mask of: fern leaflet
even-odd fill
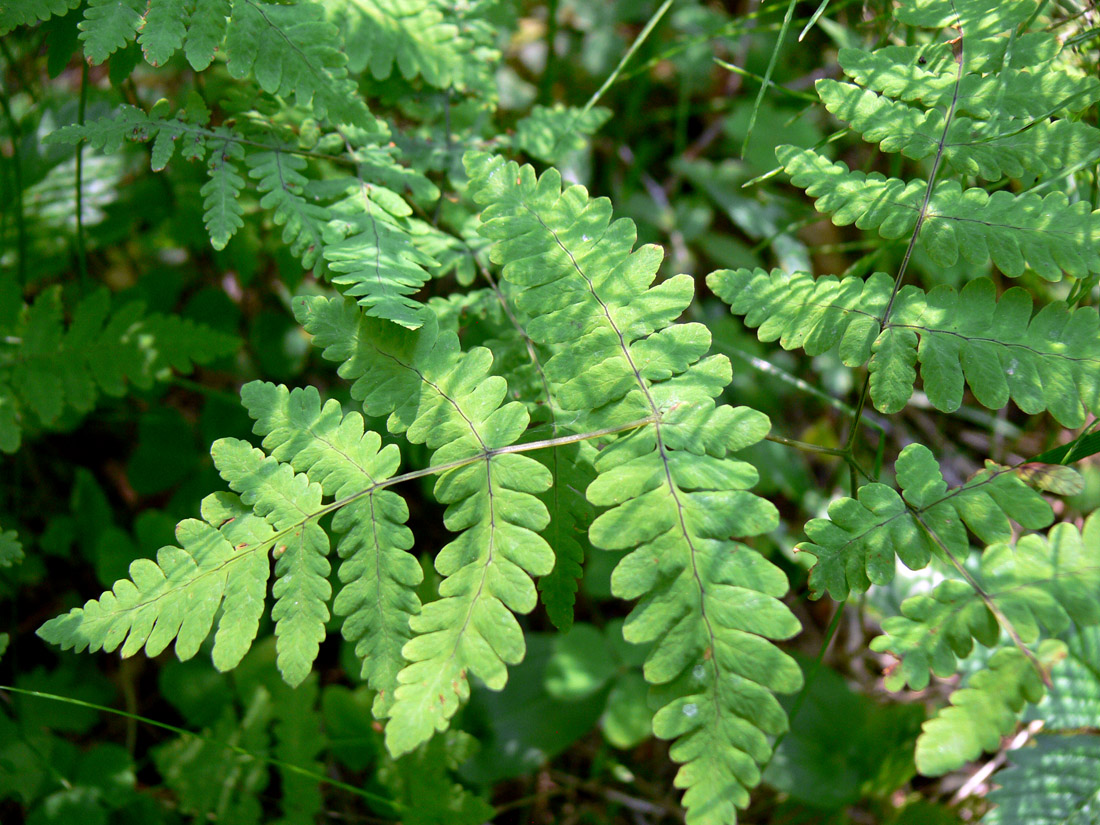
[[[1034,663],[1017,648],[1003,648],[993,654],[987,668],[975,674],[964,688],[952,692],[949,705],[923,724],[921,734],[918,738],[915,757],[917,769],[925,776],[941,776],[980,756],[984,752],[992,752],[1000,747],[1002,737],[1012,732],[1025,705],[1039,701],[1045,693],[1044,683]],[[1037,665],[1045,673],[1053,663],[1065,655],[1065,644],[1049,638],[1041,643],[1036,652]]]
[[[814,356],[837,348],[846,366],[867,365],[871,375],[871,397],[877,409],[887,414],[901,410],[912,396],[919,361],[924,390],[935,408],[951,413],[961,406],[965,382],[979,402],[991,409],[1000,409],[1011,399],[1029,415],[1049,410],[1057,420],[1072,428],[1083,425],[1086,411],[1100,412],[1100,317],[1094,307],[1069,310],[1063,302],[1051,302],[1033,316],[1030,294],[1021,288],[1008,289],[997,301],[993,282],[984,278],[972,280],[959,292],[943,284],[926,293],[915,286],[903,286],[894,298],[888,323],[880,323],[893,294],[893,280],[881,272],[866,279],[826,276],[816,279],[805,273],[721,270],[708,276],[708,285],[765,341],[778,340],[785,349],[801,347]]]
[[[950,579],[939,584],[931,594],[911,597],[902,604],[902,614],[883,621],[883,635],[872,641],[872,650],[894,653],[901,662],[887,678],[887,687],[895,691],[907,683],[918,690],[929,684],[929,671],[940,677],[950,676],[956,669],[956,658],[969,655],[974,640],[991,647],[996,643],[1002,629],[998,620],[1002,616],[1024,645],[1038,640],[1041,627],[1058,634],[1074,622],[1093,625],[1100,621],[1100,606],[1094,597],[1100,585],[1100,516],[1092,515],[1081,531],[1066,522],[1051,527],[1048,539],[1033,533],[1022,537],[1013,545],[997,542],[982,553],[980,572],[973,574],[974,583]]]

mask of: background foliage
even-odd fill
[[[0,6],[0,602],[0,821],[55,822],[709,822],[812,823],[1093,822],[1100,804],[1100,515],[1100,436],[1091,433],[1100,409],[1097,10],[1075,0],[766,3],[373,0],[11,0]]]

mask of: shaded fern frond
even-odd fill
[[[263,195],[259,203],[262,207],[272,210],[274,224],[283,227],[282,238],[293,254],[301,259],[304,267],[311,269],[321,266],[325,241],[324,232],[331,215],[330,208],[318,202],[318,198],[308,196],[307,191],[311,181],[301,173],[308,163],[304,158],[279,151],[251,152],[247,158],[250,177],[257,180],[257,188]]]
[[[1044,118],[1054,114],[1073,114],[1083,111],[1100,99],[1100,81],[1094,77],[1073,75],[1046,65],[1035,68],[1035,72],[1008,67],[995,74],[963,74],[956,99],[957,68],[953,60],[944,62],[932,71],[916,63],[898,63],[894,51],[880,50],[873,52],[844,48],[838,52],[838,61],[847,76],[866,88],[906,102],[917,102],[929,109],[946,109],[955,99],[957,114],[976,118],[1003,117],[1022,118]]]
[[[84,415],[92,409],[100,393],[121,397],[129,384],[144,389],[170,377],[170,371],[189,373],[195,363],[207,363],[234,351],[239,344],[235,337],[175,316],[145,314],[142,303],[130,302],[112,312],[110,293],[103,288],[82,300],[73,310],[71,321],[66,327],[60,288],[51,288],[41,293],[6,334],[6,342],[0,345],[0,451],[13,452],[18,448],[23,430],[55,426],[68,410]]]
[[[1073,632],[1067,639],[1068,656],[1050,670],[1051,689],[1032,715],[1043,720],[1043,726],[1031,745],[1008,754],[1013,766],[993,778],[1001,787],[989,794],[989,801],[997,805],[982,821],[994,825],[1050,825],[1088,821],[1100,804],[1100,712],[1100,629],[1094,626]]]
[[[915,757],[917,769],[925,776],[941,776],[977,758],[984,752],[994,752],[1001,746],[1001,738],[1013,731],[1026,704],[1038,702],[1046,691],[1035,663],[1015,647],[1000,649],[992,656],[987,667],[970,678],[965,687],[951,693],[950,704],[922,725],[922,734],[918,737]],[[1065,654],[1065,644],[1049,638],[1041,643],[1036,652],[1036,661],[1044,673]]]
[[[536,495],[551,486],[549,472],[533,458],[504,450],[524,434],[530,418],[520,402],[505,402],[507,381],[489,374],[493,356],[481,346],[463,353],[453,332],[440,332],[432,314],[426,315],[424,325],[414,331],[364,316],[354,301],[343,299],[295,299],[296,314],[329,359],[340,362],[339,375],[353,382],[351,395],[362,401],[368,416],[388,416],[387,429],[433,450],[431,461],[434,466],[463,462],[440,476],[434,493],[447,507],[443,524],[460,535],[438,553],[435,564],[442,577],[439,600],[430,603],[409,622],[415,635],[402,651],[409,663],[400,673],[386,731],[387,748],[395,755],[406,753],[443,728],[469,694],[469,678],[476,675],[492,689],[501,689],[507,681],[507,665],[521,662],[525,649],[523,634],[512,613],[529,613],[536,604],[536,591],[531,577],[550,573],[554,554],[537,532],[547,525],[547,511]]]
[[[17,533],[13,530],[0,530],[0,568],[10,567],[22,561],[24,554],[23,548]]]
[[[872,650],[892,653],[901,659],[896,669],[887,676],[887,687],[895,691],[907,683],[918,690],[928,684],[930,671],[941,678],[951,675],[956,669],[956,657],[968,656],[975,640],[991,648],[997,641],[1001,628],[990,604],[1009,622],[1020,640],[1027,645],[1038,640],[1041,627],[1052,633],[1062,632],[1073,622],[1086,625],[1100,623],[1100,606],[1095,597],[1100,587],[1100,516],[1092,515],[1081,532],[1066,522],[1052,527],[1047,538],[1033,533],[1020,538],[1014,546],[1002,542],[989,547],[982,553],[980,572],[972,574],[978,590],[968,582],[950,579],[938,585],[931,594],[914,596],[902,603],[902,614],[883,621],[883,635],[871,641]]]
[[[54,16],[63,15],[80,5],[81,0],[6,0],[0,8],[0,36],[6,35],[18,26],[27,25],[32,25],[38,22],[47,20]]]
[[[847,122],[867,140],[879,143],[884,152],[898,152],[915,160],[935,156],[943,139],[943,160],[956,174],[979,176],[994,182],[1004,176],[1019,178],[1026,174],[1043,175],[1081,162],[1100,151],[1100,130],[1081,121],[1040,119],[1030,120],[993,119],[982,122],[961,116],[953,119],[944,138],[944,113],[937,109],[923,111],[850,84],[824,79],[816,83],[817,93],[830,112]]]
[[[802,675],[794,662],[771,643],[796,633],[799,625],[779,599],[788,589],[784,574],[741,542],[730,539],[762,533],[775,525],[775,508],[747,491],[757,478],[754,468],[728,455],[761,439],[769,429],[766,417],[748,409],[716,406],[714,400],[731,378],[728,360],[707,354],[711,336],[701,324],[672,324],[691,300],[692,280],[683,275],[651,287],[662,255],[656,247],[633,248],[637,233],[631,220],[612,221],[607,199],[590,199],[583,186],[562,187],[560,175],[552,168],[537,179],[532,168],[474,153],[466,158],[472,196],[483,206],[481,234],[494,241],[491,256],[514,289],[518,308],[533,317],[527,329],[533,341],[555,353],[544,366],[554,403],[575,414],[567,426],[593,428],[649,418],[654,422],[614,439],[595,459],[596,478],[587,489],[588,500],[605,511],[592,523],[588,536],[596,548],[631,550],[612,574],[612,591],[620,597],[640,600],[623,627],[627,641],[654,644],[644,668],[658,709],[653,730],[660,738],[675,739],[670,755],[683,764],[675,783],[684,789],[689,823],[729,823],[747,802],[747,789],[760,782],[759,766],[771,755],[767,736],[786,729],[786,716],[772,693],[798,690]]]
[[[375,79],[384,80],[390,77],[395,66],[407,81],[419,77],[432,86],[443,89],[453,84],[465,56],[455,48],[459,32],[453,22],[448,20],[447,6],[434,0],[348,0],[337,18],[346,32],[349,67],[352,73],[358,74],[368,68]]]
[[[1010,288],[997,300],[994,284],[986,278],[973,279],[960,292],[943,284],[927,293],[910,284],[897,291],[887,325],[880,322],[893,294],[893,280],[881,272],[866,279],[826,276],[815,279],[807,273],[740,269],[718,271],[708,276],[708,286],[765,341],[778,340],[785,349],[803,348],[812,356],[837,348],[844,364],[854,367],[866,364],[871,374],[871,397],[877,409],[888,414],[901,410],[911,397],[919,361],[924,391],[935,408],[952,413],[962,404],[964,385],[970,388],[978,402],[991,409],[1001,409],[1010,399],[1025,412],[1033,415],[1046,410],[1067,427],[1082,426],[1087,411],[1100,413],[1100,318],[1095,308],[1082,307],[1071,310],[1062,302],[1052,302],[1033,315],[1031,295],[1021,288]]]
[[[530,156],[547,163],[556,163],[569,154],[584,148],[590,135],[598,131],[611,116],[611,111],[603,107],[594,107],[586,111],[578,107],[565,107],[559,104],[553,108],[536,105],[529,114],[516,124],[515,144]]]
[[[1034,746],[1014,751],[1009,756],[1012,767],[996,775],[995,780],[1002,786],[989,794],[989,801],[997,805],[981,821],[987,825],[1065,825],[1069,823],[1094,821],[1100,806],[1100,736],[1083,734],[1071,736],[1040,736]]]
[[[232,77],[243,78],[252,75],[265,92],[286,97],[293,95],[298,105],[311,105],[315,116],[336,122],[372,127],[375,123],[358,93],[356,83],[348,76],[346,56],[339,49],[340,33],[337,27],[324,19],[324,8],[319,4],[302,0],[291,6],[262,3],[255,0],[236,0],[226,36],[227,68]]]
[[[949,488],[930,449],[915,443],[904,448],[894,467],[901,494],[886,484],[872,483],[860,487],[856,498],[838,498],[829,505],[828,518],[810,519],[805,528],[809,541],[798,544],[798,549],[818,558],[808,577],[811,593],[816,597],[827,593],[837,601],[846,598],[850,591],[865,592],[871,584],[886,584],[895,578],[895,556],[913,571],[925,567],[934,555],[941,555],[940,546],[961,559],[970,550],[967,527],[986,544],[1007,541],[1013,536],[1010,518],[1030,529],[1046,528],[1053,519],[1053,512],[1041,495],[1030,488],[1010,470],[993,465],[980,472],[961,487]],[[938,542],[927,531],[933,530]]]
[[[934,185],[918,240],[935,264],[953,266],[960,257],[978,267],[990,260],[1008,276],[1017,277],[1029,266],[1049,281],[1060,280],[1064,272],[1078,279],[1100,271],[1100,211],[1092,211],[1086,201],[1070,203],[1065,194],[1054,191],[1044,197],[1033,193],[1014,195],[1004,190],[991,193],[979,188],[962,189],[957,181],[946,180]],[[926,182],[918,180],[907,182],[875,173],[851,172],[843,162],[834,163],[813,151],[783,145],[776,153],[794,185],[805,189],[821,212],[831,215],[835,226],[854,224],[862,230],[876,229],[883,238],[899,238],[912,233],[923,205]]]

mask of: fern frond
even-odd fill
[[[1097,821],[1100,810],[1100,736],[1081,734],[1072,736],[1039,736],[1034,746],[1013,751],[1009,757],[1012,767],[995,776],[1001,787],[989,793],[989,801],[997,805],[981,821],[987,825],[1084,825]]]
[[[540,579],[538,587],[542,603],[552,623],[564,633],[573,626],[573,608],[586,548],[585,525],[591,522],[592,508],[583,494],[595,477],[593,463],[596,453],[591,444],[583,443],[558,447],[537,456],[551,473],[554,485],[541,496],[550,516],[550,522],[544,534],[555,555],[555,563],[552,571]]]
[[[218,48],[224,41],[231,9],[230,0],[195,0],[190,16],[188,29],[184,49],[186,58],[194,71],[201,71],[210,65]]]
[[[45,623],[36,633],[45,640],[66,649],[112,652],[121,647],[121,656],[129,656],[144,648],[148,655],[156,656],[175,640],[175,652],[182,661],[191,657],[208,636],[219,607],[223,606],[213,651],[215,664],[222,670],[235,667],[253,642],[262,610],[268,575],[267,552],[277,537],[266,523],[252,516],[235,496],[214,494],[203,501],[203,521],[188,519],[179,524],[176,535],[181,547],[167,546],[158,551],[157,560],[139,559],[130,564],[130,578],[117,581],[111,591]]]
[[[763,438],[769,426],[765,416],[744,408],[715,407],[714,399],[731,378],[728,360],[706,356],[711,337],[702,325],[672,323],[692,300],[692,279],[682,275],[651,288],[661,256],[657,247],[634,248],[635,228],[629,220],[612,221],[607,199],[590,200],[583,186],[563,188],[560,175],[552,168],[537,179],[532,168],[473,153],[465,158],[473,197],[483,206],[481,234],[494,241],[491,256],[515,289],[517,306],[533,318],[527,330],[534,342],[555,352],[544,367],[555,403],[577,415],[571,427],[598,427],[648,416],[654,422],[612,441],[596,458],[597,478],[587,488],[589,502],[606,510],[590,525],[589,538],[597,548],[631,550],[613,573],[612,591],[621,598],[640,599],[623,628],[627,641],[654,644],[644,669],[660,708],[654,719],[654,732],[663,739],[677,739],[670,754],[683,765],[677,776],[691,823],[728,823],[735,819],[770,752],[767,736],[785,730],[786,718],[773,693],[796,691],[802,680],[798,666],[771,642],[797,633],[798,623],[779,599],[788,587],[783,573],[733,537],[762,533],[775,525],[775,508],[747,491],[756,480],[756,471],[728,454]]]
[[[952,120],[947,135],[943,136],[944,114],[938,109],[923,111],[850,84],[824,79],[815,84],[819,96],[830,112],[847,122],[868,141],[878,142],[884,152],[898,152],[915,160],[935,156],[943,138],[943,161],[958,174],[978,176],[996,181],[1005,176],[1019,178],[1028,173],[1040,176],[1079,163],[1095,153],[1100,142],[1100,130],[1081,121],[1040,119],[1027,121],[998,118],[983,122],[960,116]]]
[[[245,152],[241,144],[227,139],[219,146],[214,144],[214,156],[209,164],[209,179],[202,187],[199,193],[203,196],[204,216],[204,225],[210,237],[212,246],[218,250],[224,249],[230,239],[243,224],[243,210],[239,200],[245,181],[239,174],[236,163],[244,158]]]
[[[331,214],[329,208],[306,196],[309,181],[301,172],[307,165],[305,158],[278,151],[251,152],[247,158],[250,177],[258,181],[257,187],[263,195],[259,205],[272,210],[274,224],[283,226],[282,238],[293,254],[300,258],[304,267],[311,269],[320,265],[325,242],[324,231]]]
[[[951,693],[950,704],[922,725],[922,732],[917,741],[915,758],[918,771],[925,776],[941,776],[977,758],[984,752],[995,752],[1000,746],[1002,736],[1012,733],[1025,704],[1038,702],[1044,696],[1045,688],[1035,663],[1015,647],[998,650],[992,657],[987,667],[973,676],[964,687]],[[1036,660],[1044,672],[1065,654],[1065,645],[1057,640],[1043,640],[1036,652]]]
[[[993,117],[1036,118],[1079,113],[1100,99],[1100,81],[1093,77],[1072,75],[1049,64],[1028,70],[1009,68],[987,75],[967,73],[960,80],[954,60],[942,63],[931,71],[915,63],[898,63],[894,52],[883,49],[872,52],[842,47],[838,53],[838,61],[845,74],[863,87],[906,102],[918,102],[928,109],[945,109],[955,100],[957,114],[982,119]]]
[[[1050,302],[1033,316],[1030,294],[1021,288],[1007,289],[998,302],[994,285],[986,278],[972,280],[959,292],[944,284],[927,293],[909,284],[897,292],[887,325],[879,323],[893,292],[893,280],[881,272],[864,279],[827,276],[815,279],[810,274],[743,269],[718,271],[708,276],[708,286],[765,341],[778,340],[785,349],[801,347],[814,356],[838,348],[842,362],[851,367],[866,365],[871,373],[871,397],[877,409],[888,414],[901,410],[912,395],[918,361],[925,392],[935,408],[951,413],[961,406],[965,383],[981,405],[998,410],[1011,400],[1029,415],[1048,410],[1058,421],[1072,428],[1083,424],[1086,411],[1100,412],[1100,317],[1094,308],[1068,309],[1064,302]]]
[[[38,22],[47,20],[54,16],[63,15],[80,5],[81,0],[6,0],[0,8],[0,36],[6,35],[17,27],[24,25],[33,25]]]
[[[252,75],[265,92],[286,97],[293,95],[298,105],[310,105],[318,118],[328,118],[334,122],[370,126],[374,121],[358,93],[356,84],[348,75],[345,56],[339,49],[340,33],[336,26],[324,19],[324,9],[320,4],[303,0],[291,6],[277,5],[250,0],[239,0],[233,4],[233,12],[226,36],[229,73],[237,79]]]
[[[539,105],[533,107],[531,113],[516,123],[515,145],[531,156],[547,163],[556,163],[564,157],[585,147],[588,137],[600,129],[612,115],[611,111],[603,107],[594,107],[586,111],[578,107],[566,107],[559,104],[552,108]]]
[[[979,39],[1001,34],[1017,27],[1028,20],[1034,12],[1037,4],[1034,0],[909,0],[901,3],[894,13],[896,19],[911,26],[936,29],[957,28],[967,39]]]
[[[318,393],[313,387],[290,391],[281,386],[253,381],[242,388],[242,400],[256,424],[253,431],[264,437],[263,446],[275,459],[308,476],[337,502],[368,490],[372,491],[345,505],[335,516],[332,529],[341,536],[336,547],[343,562],[338,570],[342,587],[334,603],[334,612],[343,618],[343,636],[354,644],[362,665],[361,677],[379,694],[374,715],[382,716],[391,702],[398,671],[406,664],[400,650],[412,635],[408,619],[421,610],[415,589],[423,575],[415,558],[406,552],[413,544],[412,534],[405,525],[409,512],[403,500],[395,492],[373,488],[396,471],[400,458],[396,445],[381,448],[380,436],[364,429],[363,419],[357,412],[343,415],[339,403],[331,399],[322,407]]]
[[[154,66],[160,66],[167,62],[182,46],[187,35],[187,26],[191,13],[191,3],[186,0],[148,0],[148,7],[137,39],[147,62]]]
[[[894,579],[896,555],[910,570],[922,569],[938,551],[939,544],[927,533],[930,527],[947,550],[961,559],[970,550],[966,526],[986,544],[1007,541],[1013,536],[1010,517],[1030,529],[1046,528],[1053,519],[1053,512],[1045,500],[1008,469],[994,466],[978,473],[963,486],[949,489],[930,450],[922,445],[912,443],[899,454],[895,469],[901,495],[888,485],[874,482],[860,487],[856,499],[843,497],[830,503],[827,518],[810,519],[805,528],[809,541],[800,543],[797,548],[818,558],[808,577],[811,593],[815,598],[827,593],[836,600],[846,599],[850,591],[865,592],[871,584],[886,584]]]
[[[1086,200],[1071,204],[1062,192],[1052,192],[1044,197],[1030,193],[1015,196],[1003,189],[992,194],[978,187],[963,190],[958,183],[947,179],[934,186],[918,240],[935,264],[953,266],[960,256],[977,267],[991,261],[1008,276],[1018,277],[1028,265],[1049,281],[1061,280],[1063,271],[1078,279],[1100,271],[1100,211],[1091,211]],[[783,145],[775,152],[794,184],[815,198],[817,210],[832,215],[833,224],[842,226],[854,223],[859,229],[876,229],[883,238],[899,238],[912,232],[922,207],[926,183],[919,180],[907,182],[873,173],[851,172],[843,162],[834,163],[813,151]]]
[[[60,288],[50,288],[41,293],[10,333],[12,342],[0,356],[0,426],[6,434],[0,444],[13,451],[18,447],[21,431],[28,426],[52,426],[67,408],[83,414],[91,410],[100,392],[113,396],[123,395],[129,382],[142,389],[170,376],[170,371],[189,373],[195,363],[208,363],[237,349],[237,338],[175,316],[146,315],[141,302],[130,302],[112,313],[110,295],[104,288],[83,299],[74,309],[71,323],[66,329]]]
[[[332,240],[324,247],[324,258],[328,263],[332,282],[345,288],[342,293],[356,299],[369,315],[390,320],[410,329],[416,329],[423,324],[424,305],[410,296],[431,279],[430,269],[437,266],[437,262],[415,246],[409,230],[368,196],[353,196],[354,212],[345,205],[336,208],[348,215],[339,222],[350,229],[351,236],[341,240]],[[363,186],[355,181],[356,190]]]
[[[1002,542],[989,547],[982,553],[980,572],[972,574],[978,590],[968,582],[950,579],[939,584],[931,594],[911,597],[902,604],[902,614],[883,621],[883,635],[871,641],[872,650],[892,653],[900,658],[899,666],[886,678],[887,688],[897,690],[907,683],[918,690],[929,684],[929,671],[942,678],[956,670],[956,658],[969,655],[974,639],[987,646],[993,646],[1002,631],[990,604],[1007,620],[1022,643],[1030,644],[1038,639],[1041,627],[1058,634],[1074,622],[1087,625],[1100,623],[1100,604],[1094,598],[1100,584],[1100,516],[1092,515],[1081,532],[1067,522],[1054,525],[1047,538],[1034,534],[1022,536],[1014,546]]]
[[[996,806],[982,821],[994,825],[1023,825],[1086,822],[1100,810],[1100,738],[1096,735],[1100,722],[1100,627],[1081,628],[1067,639],[1069,655],[1050,670],[1051,688],[1033,715],[1043,720],[1042,730],[1034,739],[1034,745],[1010,753],[1009,758],[1013,766],[994,777],[1001,787],[988,795]]]
[[[368,68],[375,79],[384,80],[391,77],[395,64],[406,81],[420,77],[431,86],[443,89],[453,84],[464,55],[455,48],[459,32],[454,23],[446,20],[445,5],[431,0],[348,0],[339,19],[346,33],[349,70],[356,75]]]
[[[83,20],[78,26],[81,32],[79,37],[84,43],[85,54],[94,63],[101,63],[116,51],[132,41],[143,22],[143,15],[146,9],[147,0],[88,0]]]
[[[152,749],[153,760],[168,789],[175,795],[180,811],[199,820],[231,821],[237,825],[259,825],[263,819],[262,793],[269,783],[269,765],[254,754],[266,754],[270,746],[269,727],[275,710],[273,698],[266,688],[258,686],[243,698],[240,717],[232,706],[225,708],[206,736],[180,736]],[[233,743],[234,747],[226,747],[226,743]]]
[[[1080,627],[1067,638],[1068,656],[1050,671],[1051,689],[1037,710],[1034,715],[1043,720],[1043,729],[1050,732],[1086,729],[1100,730],[1100,626]]]
[[[503,403],[508,388],[504,378],[489,375],[493,356],[481,346],[463,354],[454,333],[440,331],[431,313],[416,331],[364,316],[352,300],[316,298],[295,300],[297,316],[330,360],[342,362],[338,374],[352,381],[352,396],[362,401],[368,416],[388,416],[387,428],[433,450],[432,463],[437,466],[458,461],[464,465],[444,473],[435,484],[436,497],[447,506],[443,523],[461,534],[439,552],[435,568],[445,577],[440,587],[440,599],[429,604],[409,622],[416,636],[402,650],[410,664],[401,671],[386,731],[387,748],[396,756],[410,751],[446,725],[469,692],[469,676],[476,675],[490,687],[499,690],[507,680],[507,665],[521,662],[525,648],[523,635],[512,613],[530,613],[537,599],[532,577],[550,573],[554,554],[537,532],[547,525],[546,509],[536,496],[552,483],[546,468],[529,457],[502,450],[522,437],[530,418],[519,402]]]

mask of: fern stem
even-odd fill
[[[405,810],[404,806],[389,798],[369,792],[349,783],[334,779],[323,773],[319,773],[265,754],[253,752],[242,746],[133,713],[66,696],[14,687],[0,684],[0,691],[37,698],[50,700],[111,714],[166,730],[180,736],[188,736],[281,769],[342,790],[369,801],[382,804],[399,813]],[[44,760],[44,765],[51,766],[49,760]],[[67,780],[61,779],[66,785]]]
[[[954,120],[964,68],[964,57],[965,43],[960,22],[959,25],[960,37],[955,56],[957,67],[952,99],[945,116],[936,153],[928,179],[918,216],[895,280],[890,297],[880,319],[880,328],[884,328],[888,321],[895,301],[902,284],[918,238],[926,218],[937,176],[942,163],[949,131]],[[859,432],[859,418],[866,404],[870,386],[870,374],[865,376],[857,408],[857,414],[853,419],[846,442],[847,449],[852,452]],[[853,469],[851,477],[853,496],[856,488],[855,474]]]
[[[76,200],[76,245],[79,279],[82,292],[86,293],[88,286],[88,273],[86,248],[83,219],[83,141],[77,143],[76,150],[75,196]],[[88,79],[88,64],[86,60],[82,60],[81,82],[78,109],[78,122],[82,127],[85,122]]]

